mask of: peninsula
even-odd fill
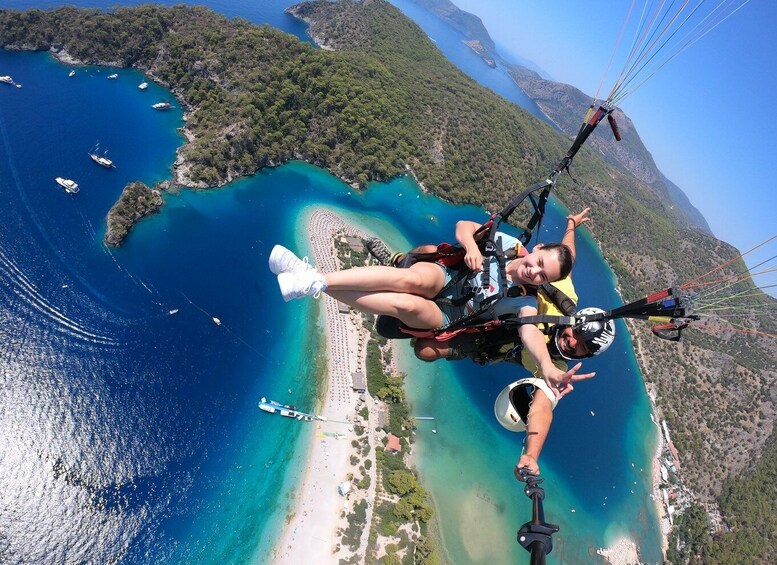
[[[107,228],[104,240],[107,245],[114,247],[120,245],[134,224],[145,216],[157,212],[163,205],[160,188],[151,188],[141,182],[128,183],[123,190],[118,201],[111,208],[106,218]]]

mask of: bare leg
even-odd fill
[[[409,253],[432,253],[437,252],[438,246],[433,244],[425,244],[412,249]]]
[[[374,314],[396,317],[409,327],[420,329],[432,329],[441,326],[443,322],[442,312],[435,302],[417,295],[399,292],[370,292],[346,290],[334,290],[330,287],[325,292],[334,298],[361,311]]]
[[[446,342],[442,342],[431,339],[417,339],[414,348],[414,352],[417,358],[424,361],[430,362],[446,358],[449,353],[449,348]]]
[[[324,277],[329,291],[350,291],[373,292],[384,291],[411,294],[430,299],[437,295],[444,285],[445,281],[445,274],[439,265],[432,263],[417,263],[409,268],[404,269],[382,266],[358,267],[342,271],[324,274]]]

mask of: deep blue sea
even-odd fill
[[[119,80],[108,81],[109,68],[79,67],[73,77],[48,54],[0,52],[0,74],[11,74],[23,89],[0,85],[0,398],[0,561],[57,562],[124,560],[128,562],[266,562],[289,507],[311,430],[259,414],[255,402],[264,395],[312,407],[315,401],[315,377],[323,363],[315,302],[283,303],[266,265],[268,250],[278,241],[304,248],[305,226],[297,221],[312,207],[327,206],[368,227],[383,225],[382,234],[392,246],[450,239],[457,218],[485,219],[483,210],[452,206],[422,194],[410,179],[401,178],[359,194],[320,169],[299,162],[261,173],[220,190],[169,195],[163,213],[141,222],[118,251],[102,245],[105,215],[127,182],[165,180],[179,143],[180,109],[157,113],[149,106],[172,95],[153,84],[144,92],[136,87],[145,78],[135,70],[118,70]],[[546,518],[561,525],[550,562],[590,563],[592,550],[625,533],[638,541],[647,560],[659,561],[658,536],[650,490],[650,459],[655,437],[649,406],[624,328],[619,325],[620,339],[607,355],[584,364],[599,375],[581,386],[560,405],[540,464],[547,479]],[[515,530],[529,518],[530,506],[511,474],[520,449],[518,438],[502,430],[492,417],[493,398],[517,373],[513,367],[480,368],[466,362],[423,365],[403,355],[414,413],[435,415],[436,435],[421,425],[416,446],[419,470],[434,496],[449,557],[454,563],[524,563],[525,555],[515,542]],[[498,93],[520,104],[522,94],[459,42],[459,36],[407,2],[394,2],[419,22],[452,61]],[[575,278],[582,305],[618,305],[612,276],[589,237],[579,241]],[[304,27],[281,11],[293,1],[214,2],[207,5],[221,12],[271,24],[304,38]],[[117,165],[112,171],[95,166],[86,154],[98,141]],[[82,191],[71,197],[53,182],[58,175],[77,180]],[[555,227],[566,212],[554,206],[544,225]],[[55,2],[6,2],[12,8],[45,7]],[[82,2],[84,6],[108,6],[108,2]],[[557,240],[559,233],[548,232],[542,240]]]

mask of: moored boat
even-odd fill
[[[298,421],[312,421],[319,418],[309,414],[297,410],[293,405],[282,404],[273,400],[268,400],[263,396],[258,404],[258,406],[261,410],[273,414],[278,414],[282,416],[295,419]]]
[[[139,89],[144,90],[149,87],[147,82],[142,82],[138,87]]]
[[[171,108],[172,106],[170,102],[160,102],[153,104],[151,107],[157,110],[167,110]]]
[[[75,74],[75,70],[71,70],[68,75],[69,77],[73,77],[76,73]]]
[[[78,184],[75,181],[61,177],[56,177],[55,181],[63,188],[64,188],[67,193],[72,194],[79,192]]]
[[[116,79],[118,78],[118,74],[115,73],[107,76],[108,79]]]
[[[99,141],[92,150],[88,153],[91,159],[97,164],[106,168],[113,168],[114,166],[113,161],[107,157],[107,151],[106,149],[102,155],[100,155],[99,150]]]

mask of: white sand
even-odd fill
[[[597,550],[598,554],[603,556],[611,565],[631,565],[640,563],[636,544],[631,540],[623,536],[608,548],[604,549],[601,548]]]
[[[338,529],[347,527],[347,520],[341,516],[347,503],[346,513],[351,512],[351,503],[338,494],[337,486],[347,479],[347,474],[356,471],[350,464],[349,458],[354,451],[350,442],[356,437],[347,424],[331,422],[315,422],[316,427],[301,485],[296,494],[294,512],[275,547],[273,563],[286,564],[315,563],[336,563],[352,554],[347,548],[335,554],[339,541]],[[328,369],[328,381],[324,404],[319,414],[330,420],[353,420],[359,396],[351,390],[351,372],[364,371],[363,362],[364,355],[360,348],[359,324],[357,315],[338,314],[336,301],[323,293],[321,299],[325,310]],[[345,225],[339,218],[325,211],[316,211],[311,218],[309,231],[313,253],[313,263],[320,272],[330,272],[338,269],[331,233],[334,229]],[[338,433],[342,435],[339,440],[333,436]]]

